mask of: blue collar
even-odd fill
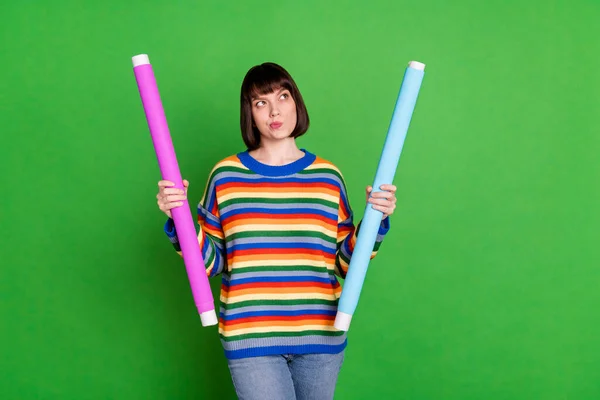
[[[256,173],[265,176],[273,176],[271,177],[292,175],[301,171],[313,163],[317,156],[304,149],[300,150],[306,154],[303,157],[291,163],[279,166],[273,166],[261,163],[249,155],[248,151],[241,152],[237,154],[238,157],[244,166]]]

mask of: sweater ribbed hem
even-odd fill
[[[336,354],[344,350],[347,345],[347,338],[344,342],[338,345],[323,345],[315,344],[297,345],[275,346],[245,348],[237,350],[224,350],[227,359],[236,359],[274,355],[291,354],[313,354],[317,353]]]

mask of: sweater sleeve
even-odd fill
[[[197,207],[197,223],[198,241],[203,259],[205,264],[207,276],[212,277],[222,273],[226,266],[226,255],[224,235],[221,225],[216,195],[216,186],[214,180],[214,174],[211,174],[211,178],[208,182],[203,196]],[[169,218],[166,222],[164,228],[165,232],[178,254],[182,257],[182,253],[173,219]]]
[[[353,220],[353,212],[349,203],[346,188],[342,180],[338,212],[337,252],[336,253],[335,271],[338,276],[345,279],[356,242],[362,220],[356,227]],[[382,243],[385,236],[390,228],[389,216],[382,220],[377,235],[373,250],[370,258],[373,259],[376,255]]]

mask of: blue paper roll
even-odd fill
[[[419,92],[424,75],[425,65],[415,61],[411,61],[406,69],[384,145],[374,181],[372,193],[379,192],[381,184],[392,184]],[[381,211],[375,210],[369,202],[366,208],[343,287],[334,326],[338,330],[347,331],[352,317],[356,309],[383,215]]]

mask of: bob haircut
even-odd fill
[[[249,150],[256,150],[260,145],[260,132],[254,123],[252,115],[252,99],[258,95],[262,95],[273,92],[281,88],[287,89],[290,93],[295,102],[296,108],[297,120],[295,128],[291,133],[290,137],[296,138],[304,134],[308,129],[310,123],[308,113],[302,97],[296,84],[288,72],[282,67],[275,63],[267,62],[251,68],[247,73],[242,83],[240,100],[241,100],[240,124],[242,137]]]

